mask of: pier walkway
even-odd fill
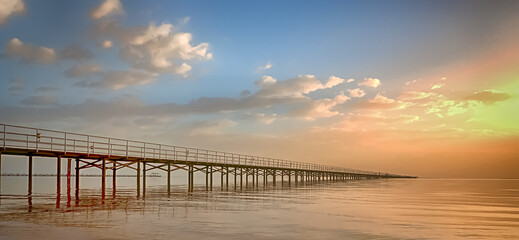
[[[116,187],[117,170],[124,168],[129,168],[136,171],[137,193],[141,193],[141,183],[144,194],[146,183],[146,172],[156,169],[165,171],[167,175],[167,188],[169,193],[171,186],[171,173],[178,170],[187,171],[187,181],[188,191],[194,191],[194,172],[200,172],[205,174],[205,187],[208,192],[213,189],[213,174],[219,175],[221,188],[229,189],[229,177],[234,178],[234,188],[250,187],[249,180],[253,187],[265,186],[268,184],[295,185],[303,183],[316,183],[326,181],[343,181],[353,179],[410,178],[408,176],[357,170],[339,167],[310,163],[291,161],[257,156],[178,146],[98,136],[4,124],[0,124],[0,175],[1,171],[1,155],[22,155],[28,157],[28,191],[30,196],[32,191],[33,157],[51,157],[57,160],[56,171],[58,187],[60,186],[61,162],[62,158],[68,158],[68,173],[70,177],[71,160],[75,160],[75,175],[76,195],[79,188],[80,170],[88,168],[97,168],[101,170],[101,186],[104,193],[106,182],[106,173],[108,169],[112,171],[113,186]]]

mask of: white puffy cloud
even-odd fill
[[[265,75],[260,79],[256,80],[255,83],[256,85],[262,87],[262,86],[266,86],[271,84],[275,84],[277,80],[271,76]]]
[[[100,89],[106,89],[117,90],[133,85],[144,85],[149,84],[155,81],[157,76],[158,75],[141,71],[131,70],[126,71],[111,71],[106,73],[100,80],[92,82],[88,82],[84,81],[79,83],[80,86],[95,88]]]
[[[365,91],[358,88],[352,90],[348,89],[347,91],[349,92],[350,97],[357,98],[358,98],[362,97],[366,95]]]
[[[55,62],[57,58],[56,54],[54,49],[45,47],[37,47],[29,44],[25,44],[17,38],[14,38],[5,44],[5,56],[15,58],[20,58],[23,62],[28,63],[33,63],[46,64]]]
[[[340,84],[344,82],[345,80],[341,78],[334,76],[330,76],[327,83],[325,84],[324,88],[331,88]]]
[[[1,24],[5,23],[10,16],[14,14],[19,14],[24,12],[25,10],[25,5],[23,1],[21,0],[0,0],[0,24]]]
[[[89,63],[81,63],[75,65],[64,73],[69,77],[71,78],[75,78],[79,77],[88,76],[101,71],[101,66],[97,64]]]
[[[350,78],[345,82],[350,83],[352,82],[356,80],[352,78]]]
[[[119,14],[124,13],[123,7],[120,1],[121,0],[105,0],[103,3],[96,8],[90,11],[90,15],[93,19],[97,19],[102,18],[109,15]]]
[[[303,98],[304,95],[317,90],[329,88],[333,87],[345,81],[343,79],[333,76],[329,77],[328,81],[324,84],[320,81],[313,75],[300,75],[298,77],[282,81],[277,81],[270,84],[266,84],[261,85],[261,88],[255,95],[259,97],[270,97],[279,98],[284,97],[299,98]]]
[[[159,26],[155,26],[152,22],[149,26],[145,31],[145,32],[138,34],[140,35],[133,36],[129,43],[132,45],[142,45],[152,40],[163,38],[169,35],[173,26],[174,25],[168,24],[163,24]]]
[[[380,80],[375,78],[364,78],[364,80],[360,81],[358,84],[358,86],[363,86],[376,88],[377,87],[382,84],[381,83]]]
[[[373,98],[368,100],[369,101],[359,103],[358,107],[362,109],[392,109],[403,108],[406,106],[403,102],[395,100],[387,97],[379,93]]]
[[[269,61],[268,63],[267,61],[267,64],[263,66],[259,66],[257,69],[258,71],[262,71],[267,70],[271,68],[272,68],[273,64]]]
[[[382,95],[383,94],[378,93],[374,98],[369,100],[370,103],[379,103],[388,104],[393,103],[396,101],[393,99],[391,99]]]
[[[95,28],[94,33],[99,36],[115,38],[122,46],[120,57],[134,68],[141,69],[155,73],[163,74],[161,73],[177,74],[185,76],[192,68],[188,61],[212,59],[212,54],[208,52],[209,43],[202,43],[195,45],[191,45],[192,33],[176,32],[173,29],[173,25],[166,23],[157,26],[153,23],[146,27],[122,28],[114,22],[101,22]]]
[[[298,117],[302,117],[307,120],[315,120],[316,118],[331,117],[341,114],[337,111],[330,110],[337,105],[344,103],[351,98],[342,93],[338,95],[331,99],[327,98],[315,100],[310,102],[304,107],[296,110],[292,112],[292,115]]]

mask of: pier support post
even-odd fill
[[[212,166],[209,166],[210,170],[210,189],[212,192],[213,188],[213,170]]]
[[[71,192],[71,163],[72,159],[70,158],[68,158],[67,165],[67,207],[70,207],[71,197],[70,190]]]
[[[243,187],[243,168],[240,168],[240,191]]]
[[[33,158],[30,154],[28,161],[28,194],[29,196],[32,195],[32,184],[33,166]]]
[[[115,198],[116,188],[116,164],[117,163],[113,162],[113,166],[112,171],[113,174],[112,179],[112,185],[113,195]]]
[[[266,187],[267,183],[267,177],[268,173],[267,175],[267,170],[265,169],[263,169],[263,187]]]
[[[61,156],[57,156],[57,193],[60,194],[61,190]]]
[[[220,173],[221,180],[221,184],[220,184],[222,191],[224,187],[224,168],[225,167],[221,166],[220,171],[221,175]]]
[[[101,183],[102,187],[102,195],[104,199],[105,194],[106,178],[106,162],[105,158],[102,158],[102,185]]]
[[[226,190],[228,190],[229,182],[229,168],[228,167],[225,168],[226,170],[225,169],[226,173]]]
[[[249,168],[246,168],[246,171],[245,180],[246,178],[245,183],[245,188],[247,189],[248,188],[249,174]]]
[[[168,162],[167,165],[167,190],[168,196],[170,195],[171,191],[171,162]]]
[[[235,167],[234,170],[234,190],[237,190],[237,167]]]
[[[206,166],[205,171],[205,181],[206,191],[210,190],[209,189],[209,166]]]
[[[255,185],[255,170],[256,169],[252,168],[252,186],[254,189]]]
[[[142,179],[143,177],[142,181],[143,197],[145,197],[146,191],[146,162],[142,162]]]
[[[256,188],[260,187],[259,186],[259,169],[257,168],[255,169],[256,173]]]
[[[137,165],[137,197],[141,196],[140,195],[140,183],[141,181],[140,182],[141,175],[140,162],[138,159],[136,163]]]
[[[289,188],[291,185],[291,181],[292,171],[289,170],[288,174],[289,173],[288,177],[289,175],[288,182]]]
[[[80,173],[79,158],[76,158],[75,161],[75,193],[76,199],[78,198],[79,194],[79,181]]]
[[[281,186],[284,186],[284,174],[285,170],[281,170]]]
[[[188,176],[186,177],[188,177],[187,182],[188,192],[191,192],[191,180],[192,174],[191,176],[192,170],[192,166],[190,165],[188,165],[188,173],[187,171]]]
[[[275,188],[276,184],[276,180],[277,170],[273,169],[273,185]]]
[[[2,183],[1,179],[2,175],[2,154],[0,151],[0,194],[1,192],[1,184],[2,186],[1,182]]]
[[[195,191],[194,190],[194,165],[191,165],[190,178],[190,180],[191,192]]]

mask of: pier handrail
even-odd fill
[[[52,151],[56,152],[86,154],[87,156],[94,155],[100,155],[130,158],[154,159],[176,161],[183,161],[195,163],[202,163],[225,164],[256,167],[264,167],[311,171],[344,173],[368,175],[400,176],[393,174],[367,171],[303,162],[292,161],[242,154],[172,145],[152,143],[148,142],[83,134],[45,129],[28,127],[6,124],[0,124],[1,145],[3,149],[10,148],[40,151]]]

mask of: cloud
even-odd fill
[[[102,42],[99,44],[100,47],[105,48],[111,48],[113,46],[113,42],[111,41],[106,40]]]
[[[189,16],[185,16],[187,17],[182,18],[179,22],[180,25],[184,25],[188,23],[189,22],[191,18]]]
[[[57,97],[53,95],[38,95],[34,96],[31,96],[24,99],[19,102],[25,105],[38,106],[54,106],[59,104],[59,101]]]
[[[254,82],[256,85],[261,87],[266,86],[271,84],[275,84],[277,80],[271,76],[265,75],[260,79],[259,79]]]
[[[70,45],[60,51],[59,55],[61,59],[68,59],[77,61],[81,60],[90,59],[93,57],[91,52],[78,46],[74,45]]]
[[[329,77],[328,81],[324,85],[313,75],[300,75],[298,77],[282,81],[277,81],[272,83],[266,84],[261,85],[260,89],[255,95],[259,97],[267,97],[280,98],[284,97],[297,98],[303,98],[305,94],[318,90],[322,89],[331,88],[340,84],[345,80],[334,76]]]
[[[355,81],[355,79],[351,78],[350,78],[345,82],[350,83]]]
[[[245,98],[245,97],[249,97],[252,93],[248,90],[244,90],[240,93],[240,97]]]
[[[229,120],[222,120],[218,121],[200,121],[194,122],[185,127],[190,130],[189,131],[189,135],[194,136],[200,135],[203,136],[214,136],[223,134],[223,132],[226,128],[230,128],[234,127],[237,123],[233,121]]]
[[[124,13],[123,7],[120,1],[118,0],[105,0],[103,3],[96,8],[91,10],[90,12],[90,16],[94,19],[98,19],[111,15],[120,14]]]
[[[25,87],[26,86],[25,79],[17,77],[18,78],[15,78],[11,79],[11,85],[8,90],[10,92],[17,92],[22,91]]]
[[[122,60],[130,64],[133,68],[140,69],[160,74],[176,74],[186,76],[193,67],[187,62],[197,60],[199,61],[212,59],[212,53],[208,53],[209,43],[200,43],[197,45],[191,45],[192,33],[178,32],[173,31],[173,25],[166,23],[157,26],[153,23],[146,27],[122,28],[116,22],[105,21],[97,24],[94,30],[94,34],[98,36],[115,38],[122,46],[120,54]]]
[[[311,121],[318,118],[329,117],[340,115],[339,111],[332,111],[331,109],[337,105],[345,103],[350,98],[342,93],[338,95],[331,99],[326,98],[313,101],[309,102],[305,107],[296,110],[291,113],[292,116],[301,117]]]
[[[276,120],[277,114],[268,114],[258,113],[260,114],[256,114],[255,119],[256,117],[256,120],[268,125],[273,123]]]
[[[362,97],[366,95],[365,91],[358,88],[352,90],[348,89],[347,91],[349,92],[350,97],[357,98],[358,98]]]
[[[0,24],[1,24],[5,23],[10,16],[16,14],[24,13],[25,11],[25,5],[23,1],[21,0],[0,0]]]
[[[363,86],[377,88],[381,83],[379,79],[373,78],[364,78],[364,80],[358,83],[358,86]]]
[[[411,80],[413,81],[409,81],[405,83],[405,86],[408,86],[416,83],[418,81],[416,80]]]
[[[124,119],[131,121],[144,117],[151,117],[166,118],[199,115],[212,116],[216,114],[234,114],[234,112],[246,110],[252,112],[247,119],[261,122],[265,124],[271,124],[279,118],[281,113],[310,120],[340,115],[338,111],[333,110],[334,106],[341,104],[350,99],[342,93],[335,97],[312,100],[307,94],[317,90],[335,86],[343,81],[333,76],[322,82],[311,75],[303,75],[295,78],[279,81],[265,87],[260,87],[256,92],[236,98],[224,97],[203,97],[195,99],[185,104],[168,103],[152,104],[146,104],[137,98],[119,100],[103,101],[90,99],[80,104],[61,104],[57,105],[57,101],[45,100],[47,106],[44,111],[35,105],[35,97],[24,100],[24,106],[10,107],[0,105],[0,112],[4,111],[9,112],[9,116],[0,117],[6,121],[11,121],[15,119],[26,119],[30,116],[36,116],[42,121],[68,120],[91,121],[98,121]],[[101,79],[84,79],[76,85],[90,88],[116,90],[130,86],[148,84],[156,80],[156,74],[135,70],[129,70],[95,74]],[[257,113],[256,110],[265,110],[270,108],[269,113]],[[37,91],[38,94],[53,94],[53,92]]]
[[[272,68],[273,64],[269,61],[268,63],[267,61],[267,64],[263,66],[259,66],[257,69],[259,70],[257,71],[262,71],[267,70],[271,68]]]
[[[399,97],[397,98],[400,100],[408,102],[415,102],[419,100],[422,100],[433,101],[439,98],[443,97],[444,96],[440,94],[435,92],[431,92],[413,91],[403,91]]]
[[[362,102],[358,104],[358,108],[363,109],[391,109],[402,108],[405,106],[401,103],[403,102],[397,101],[395,100],[382,95],[382,94],[378,93],[375,97],[365,102]]]
[[[101,66],[97,64],[89,63],[78,63],[80,64],[75,64],[72,68],[68,69],[65,73],[66,76],[72,78],[87,76],[100,72],[101,68]]]
[[[58,87],[52,86],[43,86],[35,89],[35,91],[36,93],[47,94],[58,92],[60,90],[62,90]]]
[[[324,87],[325,88],[331,88],[340,84],[344,82],[345,80],[341,78],[334,76],[330,76],[327,82]]]
[[[39,47],[33,46],[29,44],[25,44],[17,38],[14,38],[5,44],[5,56],[13,58],[19,58],[23,61],[21,62],[30,63],[47,64],[55,62],[57,57],[54,49],[45,47]]]
[[[509,94],[505,93],[498,92],[491,90],[486,90],[479,92],[475,92],[475,93],[465,98],[468,100],[470,100],[482,102],[488,104],[495,103],[500,101],[504,101],[510,98],[511,97]]]
[[[445,84],[443,83],[439,83],[434,85],[431,87],[431,90],[439,89],[445,86]]]
[[[101,79],[97,81],[91,82],[84,81],[79,83],[80,86],[88,87],[92,88],[103,89],[117,90],[133,85],[144,85],[149,84],[155,81],[157,76],[158,75],[142,71],[130,70],[125,71],[111,71],[106,73]]]

